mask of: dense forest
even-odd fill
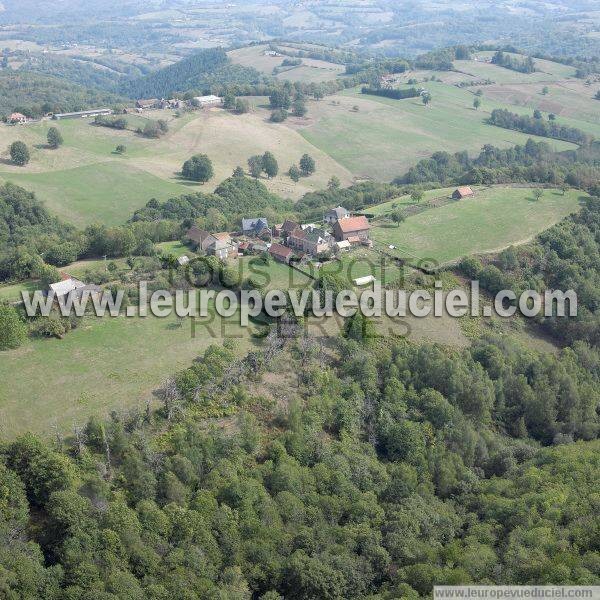
[[[1,447],[0,588],[5,598],[84,599],[241,599],[344,600],[354,598],[389,599],[427,597],[435,583],[600,583],[595,490],[600,473],[599,441],[571,442],[575,438],[592,439],[598,432],[599,374],[582,366],[600,363],[598,351],[582,344],[555,357],[526,350],[505,339],[482,341],[469,350],[453,351],[434,346],[347,338],[332,341],[326,352],[317,339],[302,336],[288,324],[286,340],[268,338],[265,349],[236,360],[230,343],[213,347],[160,391],[163,405],[156,413],[149,410],[115,412],[107,423],[93,418],[71,438],[49,443],[27,434]],[[275,396],[261,391],[262,374],[276,372],[282,378]],[[228,427],[214,427],[204,417],[219,417]]]
[[[225,84],[229,85],[258,84],[266,82],[264,76],[254,69],[232,64],[225,51],[221,48],[214,48],[201,51],[181,60],[174,64],[154,72],[140,79],[124,83],[121,89],[124,94],[134,98],[163,97],[170,97],[176,92],[185,92],[191,90],[202,90],[209,91],[211,87]]]
[[[23,63],[19,68],[19,72],[31,72],[54,77],[89,88],[96,88],[116,93],[118,89],[120,82],[126,79],[136,79],[141,77],[146,73],[136,66],[105,57],[99,58],[94,60],[84,56],[62,57],[49,54],[33,55],[27,54]]]

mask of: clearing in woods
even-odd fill
[[[165,318],[129,318],[121,317],[86,317],[81,325],[62,339],[33,339],[17,350],[2,353],[0,364],[0,435],[5,439],[13,438],[23,431],[48,432],[50,427],[57,426],[60,431],[69,431],[73,424],[83,424],[91,414],[107,414],[111,411],[141,405],[153,398],[152,392],[177,370],[185,368],[212,343],[221,344],[225,335],[236,337],[240,354],[246,352],[254,343],[247,328],[243,329],[235,319],[223,320],[216,315],[210,325],[198,326],[193,339],[189,318],[182,323],[173,316]]]
[[[268,75],[272,75],[275,68],[279,68],[280,72],[275,77],[280,80],[299,81],[305,83],[321,83],[334,79],[344,72],[345,66],[321,60],[302,58],[302,64],[298,66],[290,66],[282,67],[282,62],[293,57],[281,56],[269,56],[265,54],[269,47],[264,45],[241,48],[231,51],[228,54],[232,61],[243,66],[252,67]],[[285,46],[280,47],[285,51]]]

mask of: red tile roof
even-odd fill
[[[474,193],[471,187],[467,186],[462,186],[464,187],[460,187],[455,190],[455,194],[457,191],[462,197],[467,196],[474,195]]]
[[[366,230],[370,229],[369,222],[365,216],[357,216],[355,217],[351,217],[344,219],[338,220],[336,223],[337,227],[339,227],[340,231],[344,233],[350,233],[355,231]]]
[[[292,249],[276,243],[273,243],[269,249],[269,253],[280,258],[287,259],[291,257],[293,253]]]

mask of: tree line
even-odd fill
[[[581,130],[573,127],[562,125],[553,120],[544,120],[540,112],[536,111],[533,117],[526,115],[521,115],[511,112],[506,109],[494,109],[487,121],[489,124],[530,134],[557,139],[582,145],[588,145],[593,138]]]

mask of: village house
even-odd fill
[[[327,223],[332,224],[339,220],[347,218],[350,216],[348,210],[343,207],[339,206],[333,209],[332,209],[325,215],[324,220]]]
[[[288,264],[293,256],[293,250],[290,248],[277,243],[272,243],[269,249],[269,253],[276,261]]]
[[[218,232],[212,234],[213,236],[219,243],[218,247],[221,248],[220,254],[224,254],[222,249],[224,248],[226,252],[224,253],[226,254],[225,258],[230,259],[238,257],[238,247],[237,243],[233,241],[229,233],[227,232]],[[209,246],[209,254],[211,248]],[[218,248],[215,246],[215,250]]]
[[[217,240],[210,232],[201,229],[194,225],[187,232],[185,236],[187,240],[191,242],[192,247],[198,250],[207,251],[209,246]]]
[[[291,233],[300,226],[296,221],[291,221],[287,219],[280,225],[275,225],[273,232],[274,235],[283,239],[283,240],[287,240]]]
[[[226,232],[220,233],[211,233],[196,226],[192,226],[186,234],[186,237],[197,250],[203,251],[210,255],[214,255],[223,260],[237,257],[238,253],[238,249],[231,239],[230,235]]]
[[[9,123],[14,124],[25,124],[27,121],[27,117],[21,113],[17,112],[13,112],[10,116],[8,120]]]
[[[286,241],[287,246],[296,250],[300,252],[304,252],[304,243],[307,233],[306,231],[298,227],[289,234]]]
[[[346,240],[352,244],[355,244],[368,242],[370,226],[366,216],[357,216],[355,217],[350,217],[336,221],[333,226],[334,235],[337,242]]]
[[[250,219],[242,218],[242,228],[243,234],[249,237],[262,237],[271,234],[268,224],[267,219],[262,217],[260,218],[248,218]]]
[[[452,198],[455,199],[462,199],[468,197],[474,196],[474,192],[471,187],[467,186],[463,186],[456,189],[452,194]]]
[[[291,232],[287,239],[287,245],[301,252],[315,256],[328,252],[333,248],[334,241],[331,235],[327,232],[320,228],[314,227],[307,227],[303,229],[300,227]]]

